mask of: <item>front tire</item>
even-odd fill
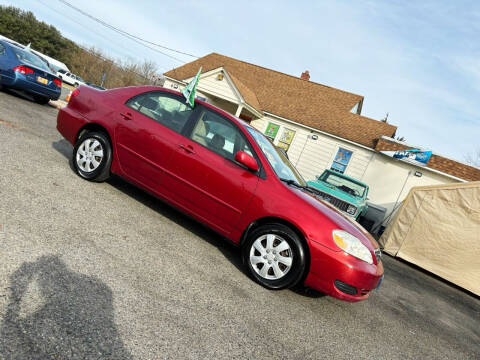
[[[80,137],[74,147],[72,155],[72,162],[76,173],[81,177],[89,181],[102,182],[106,180],[110,177],[110,170],[112,159],[112,150],[110,142],[107,136],[102,132],[88,132]]]
[[[302,279],[306,268],[306,252],[303,244],[299,236],[290,228],[282,224],[273,223],[260,226],[249,234],[242,248],[242,258],[247,267],[252,278],[261,285],[268,289],[276,290],[293,287]]]

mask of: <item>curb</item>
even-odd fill
[[[65,107],[68,103],[64,101],[60,100],[55,100],[57,101],[50,100],[48,104],[53,107],[59,109],[61,109]]]

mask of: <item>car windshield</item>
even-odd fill
[[[320,176],[318,179],[334,186],[338,189],[353,196],[362,197],[365,195],[366,187],[360,184],[345,178],[339,175],[330,172],[326,172]]]
[[[290,162],[284,154],[278,149],[262,134],[256,130],[249,126],[247,126],[247,129],[261,149],[267,159],[274,170],[277,176],[283,180],[292,181],[301,186],[307,186],[305,181],[297,170]]]
[[[11,47],[16,56],[18,60],[24,63],[27,63],[34,66],[38,68],[49,72],[51,71],[45,63],[38,57],[30,52],[15,47]]]

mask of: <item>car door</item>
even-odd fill
[[[165,169],[176,146],[183,138],[181,134],[194,110],[185,104],[181,97],[176,95],[159,91],[152,91],[140,94],[130,99],[120,107],[117,115],[119,119],[115,132],[116,144],[116,150],[121,170],[127,177],[156,192],[161,192],[160,186]]]
[[[234,228],[246,208],[254,193],[259,180],[258,173],[253,173],[235,162],[234,156],[237,151],[241,150],[253,155],[253,151],[246,138],[236,124],[216,112],[198,104],[199,109],[196,115],[196,121],[188,137],[182,139],[172,156],[167,174],[163,186],[171,198],[180,203],[217,230],[228,235]]]

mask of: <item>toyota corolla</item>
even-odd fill
[[[379,248],[375,240],[358,225],[318,198],[287,158],[259,131],[235,117],[203,101],[196,100],[194,108],[190,107],[180,93],[157,87],[133,87],[99,91],[82,85],[72,93],[68,106],[58,112],[57,129],[74,147],[72,157],[74,169],[81,178],[91,181],[101,182],[116,174],[165,201],[213,229],[241,248],[242,258],[252,278],[267,289],[289,288],[301,283],[337,298],[352,302],[366,299],[372,290],[377,288],[383,277],[383,267]]]

